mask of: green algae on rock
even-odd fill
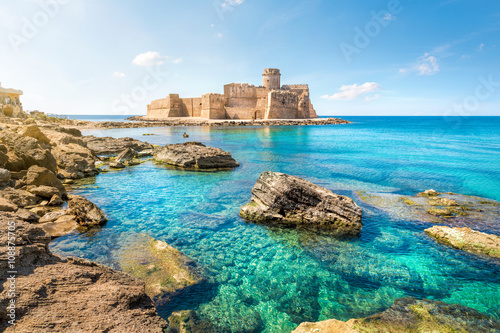
[[[366,318],[358,319],[352,319],[346,322],[335,320],[330,320],[317,323],[302,323],[293,333],[319,332],[324,333],[367,333],[371,332],[390,333],[402,333],[425,332],[443,333],[462,332],[476,333],[489,332],[498,332],[500,329],[500,321],[491,318],[473,309],[459,305],[451,305],[443,302],[430,300],[426,299],[420,300],[410,297],[397,299],[391,307],[385,311]]]
[[[439,242],[461,250],[477,254],[484,254],[493,257],[500,258],[500,237],[495,235],[484,233],[467,228],[452,228],[444,226],[434,226],[424,231],[431,237],[435,239]]]
[[[185,289],[202,283],[206,281],[202,273],[202,269],[192,260],[173,247],[162,241],[157,241],[146,235],[140,235],[136,236],[133,242],[119,254],[119,263],[122,270],[131,275],[144,281],[146,285],[146,293],[158,304],[170,298]]]
[[[179,311],[172,313],[168,320],[169,325],[165,332],[168,333],[216,333],[217,331],[211,322],[201,320],[198,316],[195,311],[189,310],[184,311]]]
[[[351,198],[336,194],[324,188],[300,178],[281,173],[269,172],[263,172],[251,191],[252,195],[251,202],[240,209],[240,217],[250,221],[301,227],[306,227],[330,230],[343,234],[358,234],[362,227],[362,211]]]

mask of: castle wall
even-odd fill
[[[296,93],[285,91],[279,90],[281,91],[273,91],[269,92],[268,97],[268,106],[265,115],[265,119],[296,119],[298,115],[299,98]]]
[[[201,118],[208,119],[226,119],[225,102],[225,96],[220,94],[206,94],[202,96],[202,103]]]
[[[201,97],[197,98],[181,98],[183,114],[185,114],[189,117],[201,117],[202,105],[202,98]]]

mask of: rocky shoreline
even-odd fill
[[[178,295],[209,282],[202,267],[166,243],[144,235],[137,235],[137,240],[130,249],[123,249],[119,262],[122,272],[79,258],[63,259],[51,253],[47,246],[52,239],[68,233],[100,227],[108,221],[105,215],[95,204],[80,196],[72,195],[70,186],[76,181],[107,171],[106,167],[119,169],[140,163],[151,157],[177,167],[207,169],[217,171],[239,166],[228,152],[196,143],[155,147],[149,143],[127,138],[83,136],[76,127],[90,126],[88,122],[72,121],[59,124],[27,118],[0,118],[0,225],[3,232],[15,225],[16,286],[16,331],[152,332],[217,332],[213,323],[201,320],[194,311],[174,312],[167,321],[158,316],[155,306],[169,301]],[[343,235],[358,235],[361,230],[363,213],[353,200],[294,176],[264,171],[253,189],[251,202],[242,208],[240,214],[248,221],[292,227],[310,227],[334,230]],[[449,305],[441,302],[405,298],[396,300],[393,306],[381,313],[367,318],[344,322],[333,320],[317,323],[304,323],[294,332],[412,332],[422,330],[445,332],[451,329],[473,332],[485,332],[500,329],[500,323],[474,310],[458,305]],[[359,192],[360,199],[392,214],[396,206],[398,215],[425,223],[446,223],[453,227],[474,226],[478,229],[492,226],[498,215],[499,203],[491,200],[429,190],[414,196],[382,195]],[[498,257],[500,237],[476,231],[435,226],[425,231],[444,244],[473,253]],[[295,121],[251,122],[172,122],[168,124],[152,121],[143,123],[112,122],[94,123],[92,128],[119,128],[165,126],[233,126],[296,125]],[[9,325],[7,307],[10,301],[8,275],[0,278],[0,330],[13,333],[14,327]],[[9,236],[5,231],[0,237],[0,267],[7,272]],[[341,119],[329,118],[299,124],[304,125],[348,124]],[[489,247],[485,250],[481,245],[486,238]]]

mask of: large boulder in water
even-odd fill
[[[130,138],[127,137],[123,138],[101,137],[90,136],[86,136],[82,138],[87,144],[88,148],[92,150],[96,155],[114,155],[119,153],[128,148],[134,149],[134,150],[139,152],[145,150],[154,148],[151,144]]]
[[[293,333],[326,332],[351,333],[372,332],[399,332],[403,333],[424,332],[434,332],[438,333],[457,332],[468,332],[472,333],[493,332],[498,332],[500,329],[500,323],[499,321],[468,307],[457,305],[451,305],[443,302],[424,299],[420,300],[410,297],[397,299],[391,307],[385,311],[366,318],[358,319],[352,319],[346,322],[334,319],[316,323],[302,323]]]
[[[362,227],[362,211],[351,198],[336,194],[324,188],[300,178],[281,173],[269,172],[263,172],[251,192],[252,196],[251,202],[241,209],[240,214],[244,219],[256,222],[273,223],[291,226],[304,227],[333,230],[340,234],[358,234]]]
[[[208,147],[199,142],[187,142],[189,143],[167,145],[163,147],[156,149],[154,153],[154,159],[159,162],[174,166],[190,169],[213,169],[229,169],[238,167],[239,165],[232,157],[230,153],[226,152],[221,149],[212,147]]]
[[[71,214],[75,215],[76,222],[80,225],[85,227],[102,226],[108,221],[105,215],[100,208],[90,201],[80,196],[76,195],[69,195],[68,207]]]

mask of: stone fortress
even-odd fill
[[[281,75],[279,69],[270,68],[264,70],[263,79],[263,86],[256,87],[247,83],[232,83],[224,86],[224,94],[209,93],[197,98],[180,98],[178,94],[170,94],[166,98],[153,101],[147,108],[147,117],[156,119],[186,117],[205,119],[255,120],[260,119],[305,119],[318,118],[309,97],[309,88],[307,84],[297,85],[281,85]]]

